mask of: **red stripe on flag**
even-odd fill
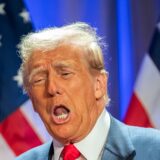
[[[145,127],[153,127],[152,123],[150,121],[146,111],[145,110],[142,104],[138,98],[135,93],[132,96],[129,106],[126,116],[124,120],[125,123],[131,125]]]
[[[20,110],[17,110],[7,118],[0,124],[0,132],[5,139],[8,144],[14,152],[17,156],[18,155],[32,148],[41,144],[42,144],[42,142],[26,119],[25,118]]]

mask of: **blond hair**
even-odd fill
[[[74,45],[85,48],[86,52],[85,54],[86,60],[87,60],[90,67],[96,70],[101,71],[105,71],[104,66],[104,61],[102,51],[105,46],[105,45],[102,41],[101,37],[97,36],[96,29],[85,23],[79,22],[64,26],[49,28],[38,31],[34,33],[30,33],[26,36],[22,37],[21,42],[18,46],[19,51],[22,62],[20,69],[22,77],[24,88],[26,87],[26,78],[27,76],[25,72],[25,65],[32,53],[36,50],[40,50],[43,52],[49,51],[58,47],[65,44]]]

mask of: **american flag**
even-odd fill
[[[128,110],[124,121],[128,124],[146,127],[153,127],[159,129],[160,129],[160,22],[159,22],[156,27],[150,47],[149,52],[145,55],[135,86],[134,90]]]
[[[21,36],[26,34],[32,30],[32,26],[30,20],[29,14],[25,8],[22,0],[0,0],[0,159],[7,160],[12,160],[16,156],[33,147],[41,144],[50,138],[49,137],[45,130],[43,125],[41,121],[37,115],[33,111],[31,103],[28,99],[27,95],[23,94],[22,88],[22,84],[21,84],[17,75],[17,72],[20,65],[21,61],[18,55],[16,47],[20,40]]]

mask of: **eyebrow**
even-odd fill
[[[76,66],[74,61],[72,60],[68,61],[70,60],[66,61],[57,62],[51,65],[56,68],[62,68],[65,67],[63,68],[67,67],[65,68],[72,67]]]
[[[69,61],[62,61],[51,64],[53,68],[61,69],[64,68],[71,68],[69,67],[74,68],[76,67],[76,70],[80,70],[78,69],[78,65],[77,67],[75,61],[71,60],[67,60]],[[33,76],[37,74],[45,71],[46,70],[44,66],[38,66],[34,68],[29,75],[29,79],[28,77],[29,83],[33,77]]]
[[[43,66],[39,66],[39,67],[34,68],[29,75],[29,79],[28,77],[29,83],[35,74],[36,75],[38,73],[45,71],[45,68]]]

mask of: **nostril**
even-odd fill
[[[48,91],[47,91],[50,96],[60,95],[61,93],[60,89],[58,88],[60,87],[54,86],[48,86]]]
[[[49,89],[48,92],[49,95],[51,96],[60,95],[60,93],[57,88],[56,90]]]
[[[60,95],[60,93],[58,92],[48,92],[48,95],[52,97],[58,95]]]

